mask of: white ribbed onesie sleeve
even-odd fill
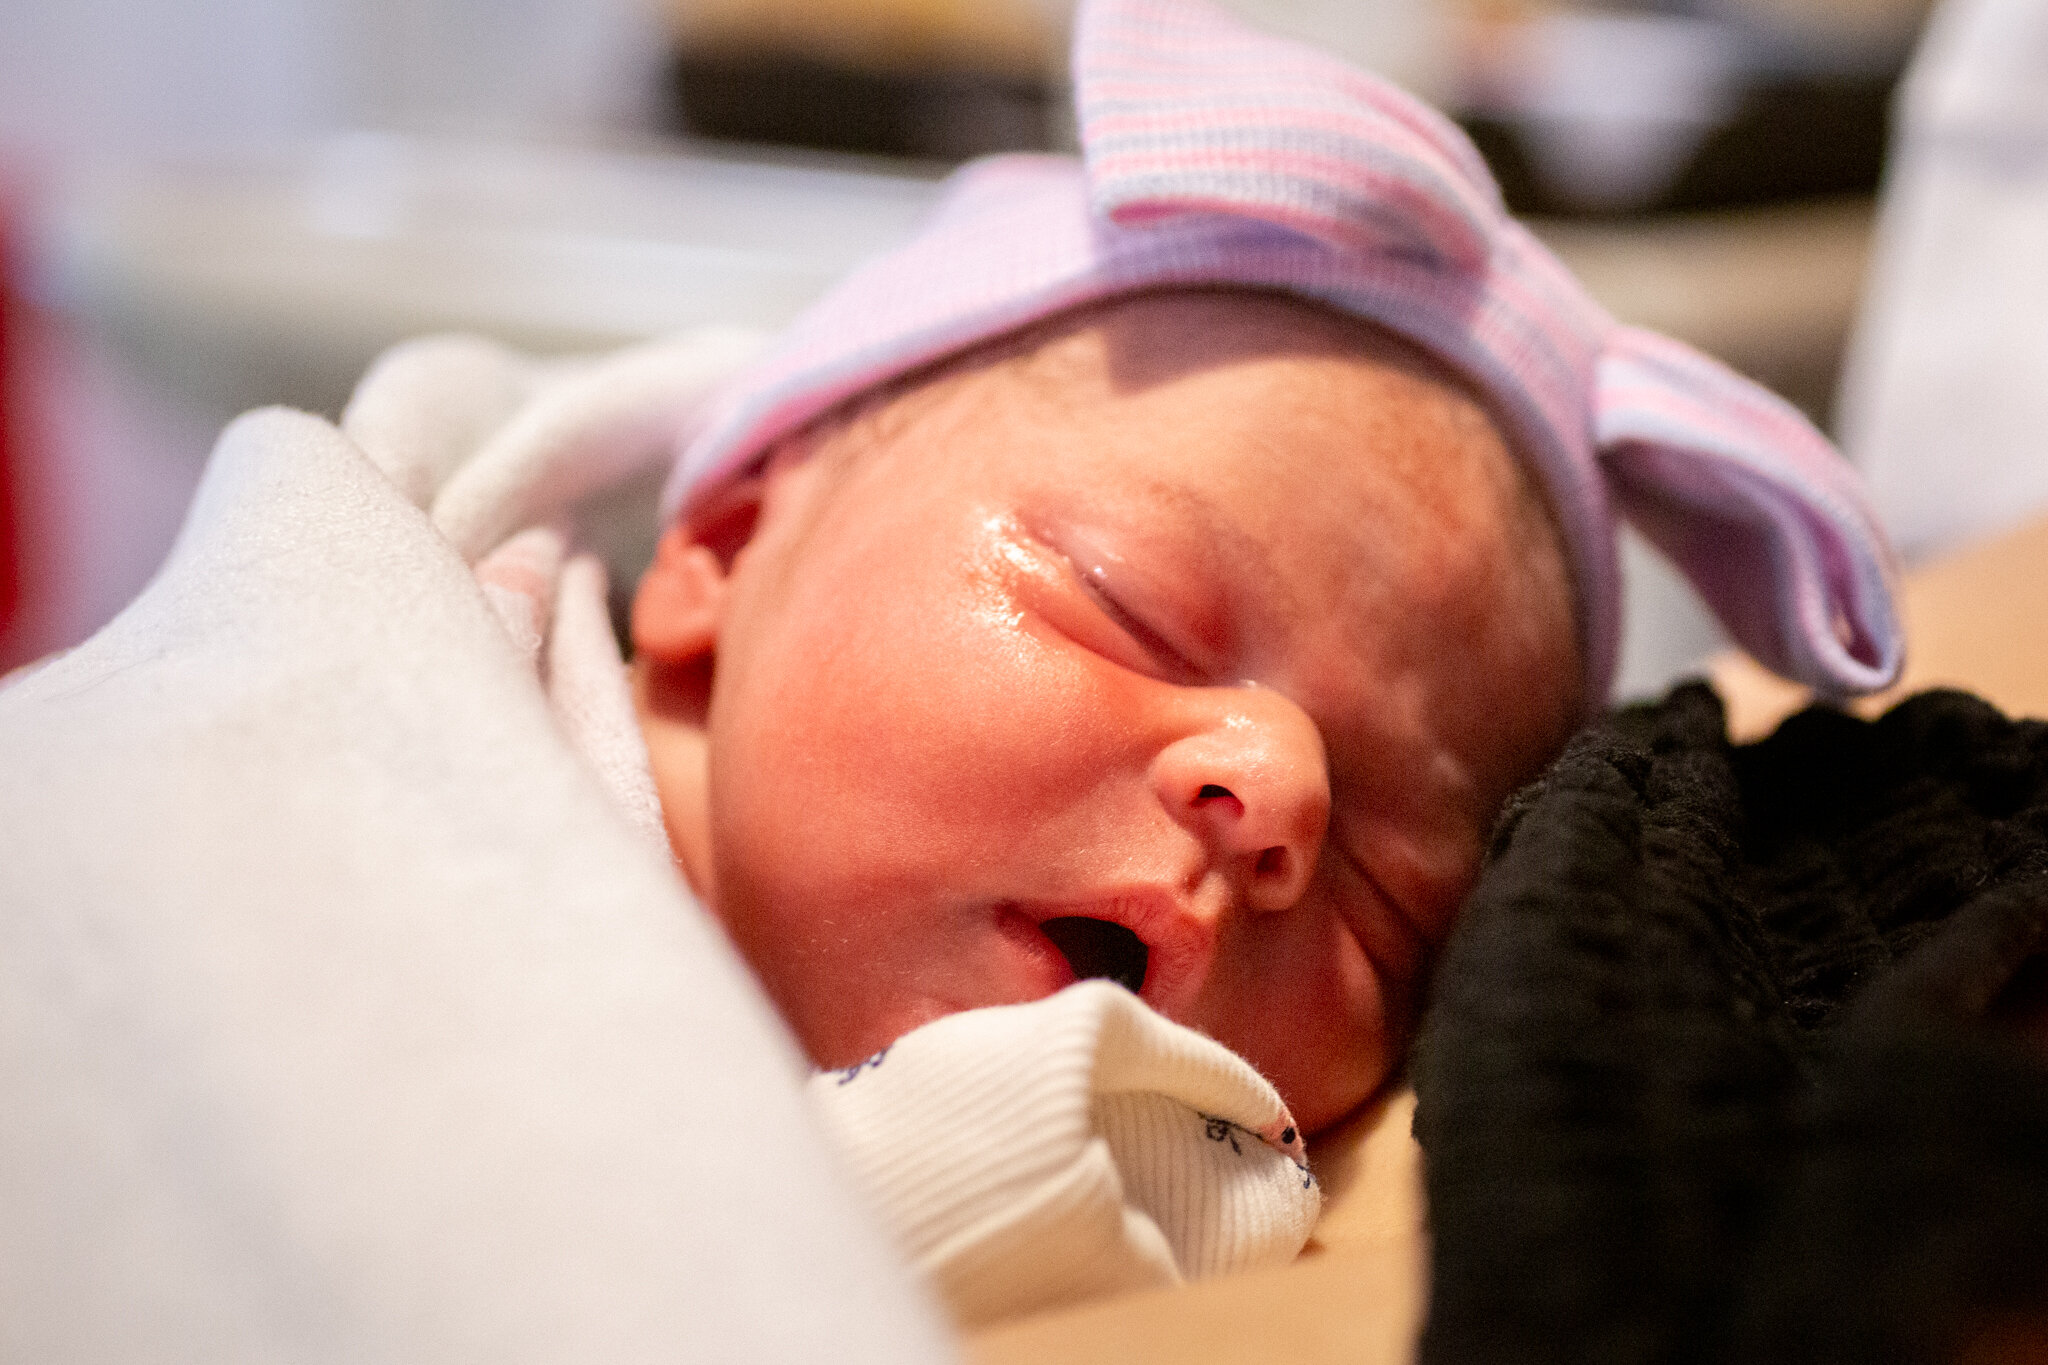
[[[1305,1163],[1302,1141],[1276,1090],[1247,1063],[1212,1039],[1162,1018],[1120,986],[1088,980],[1036,1003],[963,1012],[930,1023],[855,1066],[813,1077],[810,1093],[863,1188],[913,1263],[928,1276],[959,1322],[972,1327],[1113,1292],[1286,1262],[1300,1252],[1320,1210],[1321,1192]]]

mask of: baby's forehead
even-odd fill
[[[1199,432],[1222,416],[1271,431],[1274,443],[1320,425],[1336,447],[1349,443],[1388,471],[1430,483],[1446,472],[1438,446],[1466,447],[1471,458],[1508,485],[1527,482],[1517,462],[1506,459],[1505,427],[1463,378],[1420,347],[1373,324],[1290,295],[1269,291],[1213,287],[1150,291],[1097,302],[990,341],[850,399],[812,425],[790,448],[804,456],[825,448],[887,446],[922,426],[938,422],[956,433],[996,422],[1026,420],[1049,429],[1097,435],[1120,419]],[[1280,478],[1286,461],[1276,460],[1263,472]],[[1342,480],[1344,467],[1321,471]]]
[[[1109,299],[988,344],[880,392],[866,404],[869,441],[887,443],[930,419],[949,438],[970,445],[990,427],[1026,425],[1050,442],[1085,442],[1106,463],[1121,451],[1141,459],[1163,494],[1192,481],[1223,497],[1291,484],[1318,504],[1346,503],[1357,513],[1407,518],[1449,535],[1473,519],[1507,512],[1540,542],[1555,539],[1543,498],[1487,405],[1450,367],[1409,341],[1371,323],[1290,295],[1236,288],[1188,288]],[[1254,532],[1281,537],[1300,524],[1310,503],[1248,497],[1243,519]],[[1031,463],[1045,454],[1027,440],[990,445],[999,456]]]
[[[1472,389],[1452,369],[1409,340],[1364,319],[1285,292],[1213,286],[1154,290],[1109,298],[1062,314],[969,351],[927,373],[981,372],[1033,382],[1053,390],[1104,383],[1122,393],[1178,383],[1195,383],[1239,367],[1261,365],[1277,371],[1290,365],[1305,370],[1321,364],[1382,371],[1416,386],[1455,396],[1484,410]]]

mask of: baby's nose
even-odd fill
[[[1260,910],[1285,909],[1300,899],[1313,875],[1329,817],[1330,797],[1325,751],[1315,723],[1291,700],[1270,689],[1250,686],[1205,690],[1217,703],[1200,728],[1165,745],[1152,762],[1153,789],[1171,817],[1199,838],[1249,907]]]

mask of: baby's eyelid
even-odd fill
[[[1117,595],[1106,583],[1107,573],[1102,566],[1078,566],[1078,575],[1089,594],[1110,619],[1145,652],[1190,680],[1200,677],[1200,671],[1171,641],[1124,605]]]

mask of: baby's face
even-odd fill
[[[1470,881],[1498,804],[1560,744],[1579,708],[1571,600],[1552,531],[1483,410],[1406,346],[1299,302],[1218,291],[1146,296],[1091,310],[828,430],[762,478],[758,522],[723,577],[698,553],[683,591],[716,625],[707,696],[690,702],[690,632],[662,632],[660,575],[682,572],[689,532],[671,537],[637,608],[643,714],[675,841],[695,880],[818,1064],[846,1064],[946,1012],[1044,997],[1083,974],[1123,974],[1161,1013],[1214,1035],[1264,1071],[1309,1130],[1339,1118],[1385,1080],[1412,1024],[1426,967]]]

